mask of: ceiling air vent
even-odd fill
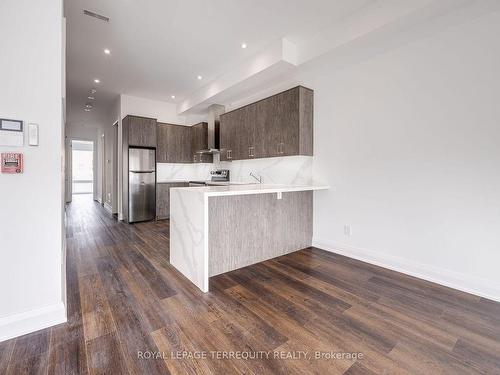
[[[107,22],[109,22],[109,17],[104,16],[90,11],[88,10],[83,10],[83,13],[88,16],[93,17],[100,20]]]

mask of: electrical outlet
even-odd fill
[[[277,192],[277,199],[280,200],[282,199],[282,192]]]
[[[344,227],[344,235],[349,236],[351,236],[352,233],[351,229],[351,225],[345,224]]]

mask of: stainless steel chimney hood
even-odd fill
[[[210,154],[219,153],[219,149],[220,145],[219,140],[220,115],[225,113],[225,108],[223,105],[213,104],[208,107],[208,117],[207,121],[208,125],[208,148],[203,150],[198,150],[197,153],[206,154]]]

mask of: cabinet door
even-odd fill
[[[295,88],[271,97],[260,102],[262,107],[259,112],[264,113],[265,154],[269,157],[296,155],[299,153],[299,120],[298,105],[299,101],[298,88]]]
[[[266,157],[274,157],[281,156],[280,151],[280,144],[282,139],[281,134],[280,118],[279,113],[283,101],[281,95],[276,95],[259,102],[258,110],[262,117],[264,132],[264,148]]]
[[[158,220],[165,219],[169,219],[170,207],[170,188],[179,187],[186,187],[190,184],[186,183],[158,183],[156,190],[157,194],[156,201],[156,211]]]
[[[160,163],[166,162],[167,154],[167,126],[169,125],[158,123],[157,128],[157,162],[162,162]]]
[[[314,94],[313,90],[303,87],[299,87],[299,133],[300,131],[299,140],[299,154],[304,155],[313,156],[314,141],[313,138],[313,123],[314,101]]]
[[[172,125],[168,124],[170,125],[166,125],[165,138],[166,136],[166,153],[165,162],[169,163],[173,163],[178,162],[178,156],[180,152],[180,144],[177,142],[181,139],[178,135],[178,126]]]
[[[277,114],[278,119],[276,123],[278,127],[277,132],[279,136],[279,152],[280,156],[299,155],[299,87],[286,91],[280,95],[281,99]]]
[[[208,148],[208,123],[199,123],[191,127],[192,131],[192,149],[193,153]]]
[[[156,119],[145,118],[133,116],[127,116],[129,119],[128,123],[129,125],[129,145],[134,146],[152,147],[156,147]]]
[[[192,163],[192,131],[191,127],[187,126],[178,126],[181,128],[180,135],[180,147],[179,162],[184,163]]]
[[[267,157],[267,145],[266,141],[267,133],[266,125],[268,114],[262,102],[257,102],[248,107],[248,121],[251,134],[249,135],[250,145],[252,147],[251,154],[251,158],[260,158]]]
[[[156,147],[157,145],[156,126],[156,119],[144,118],[142,120],[142,126],[141,130],[142,134],[142,146],[147,147]]]
[[[235,147],[234,143],[236,134],[235,133],[236,129],[235,129],[237,113],[239,111],[234,111],[227,113],[220,116],[220,161],[227,161],[234,160],[234,155]]]
[[[234,122],[234,129],[235,139],[233,143],[234,145],[234,153],[233,160],[244,160],[249,159],[251,154],[249,150],[252,145],[253,147],[253,132],[249,125],[251,121],[249,114],[248,107],[246,106],[235,111]]]
[[[169,184],[159,183],[161,184],[157,184],[156,193],[156,219],[165,219],[169,217]]]
[[[191,140],[191,131],[190,127],[178,125],[167,124],[166,133],[166,155],[165,162],[172,163],[192,163]]]
[[[143,138],[141,129],[142,125],[142,118],[137,117],[133,116],[127,116],[128,120],[128,141],[129,145],[134,146],[143,146],[143,143],[142,138]]]

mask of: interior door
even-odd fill
[[[70,138],[66,138],[65,151],[65,172],[66,170],[65,177],[65,199],[66,203],[70,203],[72,200],[72,144]]]

